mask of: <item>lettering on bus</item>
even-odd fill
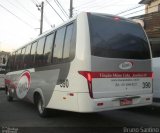
[[[103,72],[99,73],[99,75],[95,78],[143,78],[152,77],[152,73],[148,72]]]
[[[23,99],[27,94],[30,87],[31,77],[29,71],[26,71],[22,73],[19,80],[18,85],[16,89],[16,93],[18,98]]]

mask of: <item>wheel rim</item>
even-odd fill
[[[40,114],[42,114],[44,111],[44,105],[42,99],[40,98],[38,102],[38,109]]]

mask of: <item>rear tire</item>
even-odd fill
[[[11,96],[10,95],[9,91],[7,91],[7,100],[8,102],[12,102],[13,101],[13,97]]]
[[[36,97],[39,98],[37,100],[37,104],[36,104],[38,112],[38,114],[42,117],[47,117],[48,115],[48,110],[43,106],[45,106],[44,103],[43,98],[42,100],[41,96]]]

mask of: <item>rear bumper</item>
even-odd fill
[[[158,106],[159,108],[160,104],[160,97],[153,97],[153,104],[151,105],[156,106]]]
[[[79,93],[78,96],[78,104],[79,108],[78,106],[79,111],[77,112],[97,112],[110,110],[126,108],[132,107],[143,106],[152,104],[152,99],[153,95],[152,94],[148,94],[138,95],[138,97],[133,99],[133,104],[129,105],[122,106],[120,105],[120,101],[119,99],[115,97],[111,98],[105,98],[95,99],[91,99],[88,93]],[[97,105],[98,103],[99,105],[99,106]],[[118,100],[115,100],[116,99]]]

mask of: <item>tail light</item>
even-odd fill
[[[152,71],[151,76],[151,78],[154,79],[154,73]]]
[[[87,80],[89,92],[91,98],[93,98],[92,84],[92,73],[87,71],[79,71],[78,73],[85,77]]]

